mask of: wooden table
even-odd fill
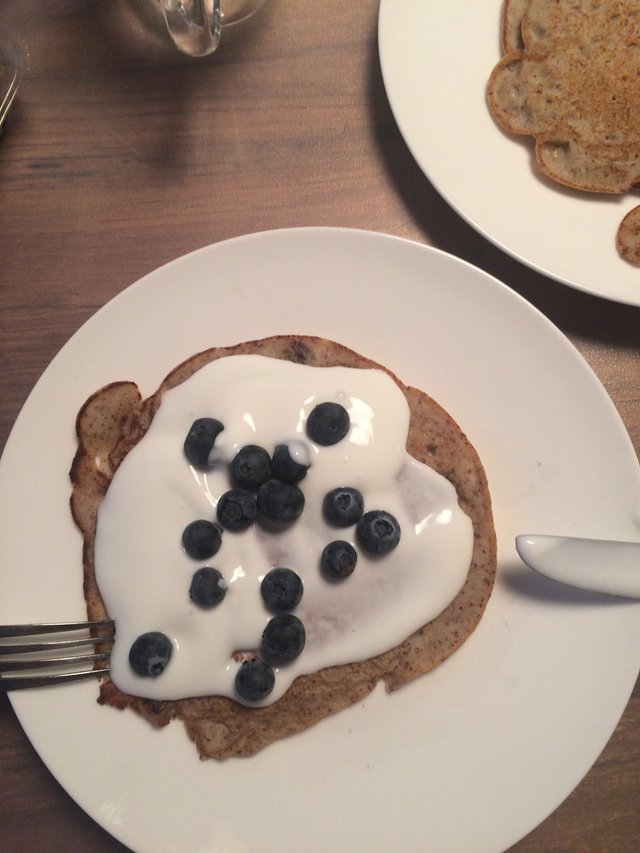
[[[465,224],[435,192],[414,162],[396,126],[384,90],[377,53],[377,0],[307,2],[273,0],[250,22],[227,34],[216,56],[195,62],[178,54],[144,11],[144,0],[3,0],[0,10],[0,42],[9,35],[26,45],[28,65],[16,105],[0,143],[0,263],[1,339],[0,447],[4,443],[29,391],[60,347],[95,311],[143,274],[192,249],[244,233],[289,226],[314,225],[348,226],[384,232],[438,246],[494,274],[542,310],[577,346],[611,395],[636,448],[640,452],[640,310],[594,298],[545,279],[501,253]],[[640,848],[640,688],[638,684],[612,739],[584,781],[547,821],[514,848],[518,851],[631,851]],[[81,811],[50,775],[24,735],[5,696],[0,703],[0,849],[8,853],[31,851],[113,851],[125,849]]]

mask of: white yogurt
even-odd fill
[[[406,454],[409,408],[403,393],[384,371],[336,367],[316,368],[256,355],[241,355],[215,360],[165,395],[148,431],[120,465],[99,510],[95,549],[96,577],[108,611],[116,624],[116,638],[110,661],[114,684],[127,693],[162,700],[221,694],[239,700],[233,687],[239,664],[232,653],[256,650],[270,614],[260,595],[260,581],[271,568],[284,565],[300,574],[305,592],[294,612],[306,626],[306,646],[298,658],[277,668],[274,690],[260,705],[278,700],[298,675],[372,657],[401,643],[414,631],[440,614],[457,595],[467,576],[473,549],[472,522],[459,507],[455,490],[447,480]],[[302,442],[295,452],[309,455],[310,469],[299,485],[306,497],[303,515],[282,533],[268,533],[256,525],[243,532],[224,531],[220,551],[208,561],[196,561],[184,552],[181,535],[188,523],[204,517],[213,521],[218,497],[230,487],[226,464],[245,444],[259,444],[271,454],[277,444]],[[369,558],[355,542],[355,528],[332,528],[323,521],[321,506],[326,493],[337,486],[358,488],[364,497],[365,510],[384,509],[396,516],[402,530],[399,545],[385,557]],[[127,657],[134,639],[148,631],[162,631],[173,641],[170,664],[158,678],[141,678],[131,670]],[[350,431],[342,441],[328,448],[317,445],[306,436],[305,421],[314,406],[324,401],[340,402],[350,414]],[[188,464],[182,444],[195,418],[214,417],[225,425],[215,444],[213,468],[203,473]],[[343,581],[328,583],[319,572],[320,553],[334,538],[350,541],[359,553],[355,572]],[[203,610],[190,601],[189,589],[193,572],[205,564],[219,569],[228,585],[226,597],[214,609]]]

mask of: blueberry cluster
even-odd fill
[[[329,525],[344,528],[355,526],[355,540],[362,550],[371,556],[377,557],[388,553],[396,547],[400,538],[400,527],[396,518],[389,512],[382,510],[371,510],[364,513],[364,500],[362,495],[356,488],[342,487],[331,490],[323,499],[323,515]],[[351,575],[357,565],[357,551],[351,543],[344,540],[333,540],[326,545],[321,556],[320,566],[323,573],[330,580],[342,580]]]
[[[186,553],[195,560],[207,561],[219,551],[225,532],[238,533],[257,523],[270,530],[278,531],[294,522],[303,513],[305,498],[299,484],[307,474],[308,466],[295,459],[288,445],[279,443],[271,453],[258,445],[246,445],[238,451],[228,466],[230,488],[219,497],[215,520],[197,519],[186,526],[182,534],[182,544]],[[306,633],[302,621],[292,613],[302,598],[303,582],[290,568],[278,567],[270,570],[263,579],[260,590],[266,606],[273,614],[263,632],[258,652],[239,666],[235,682],[237,694],[247,701],[256,702],[267,696],[275,685],[274,668],[297,658],[305,647]],[[369,555],[380,556],[395,548],[400,538],[400,527],[392,514],[382,510],[365,511],[363,496],[356,488],[338,487],[326,494],[321,508],[328,525],[341,528],[355,527],[355,541]],[[132,645],[129,656],[130,666],[142,677],[156,677],[164,671],[171,657],[172,643],[166,635],[155,631],[140,635]],[[317,405],[309,414],[306,425],[307,436],[318,445],[331,446],[342,440],[349,432],[350,422],[347,410],[337,403],[325,402]],[[225,426],[214,418],[200,418],[194,421],[184,441],[184,452],[189,464],[201,469],[210,467],[215,440]],[[188,596],[199,608],[214,608],[224,600],[227,590],[225,580],[218,569],[205,565],[193,573]],[[325,547],[320,558],[320,570],[326,578],[333,581],[345,579],[355,570],[358,554],[352,543],[335,539]]]
[[[237,672],[234,686],[239,696],[247,701],[255,702],[265,698],[273,689],[275,682],[274,666],[285,664],[295,659],[302,651],[306,642],[306,631],[301,620],[289,611],[295,608],[302,598],[303,586],[301,578],[289,568],[275,568],[266,574],[262,581],[260,590],[263,599],[268,608],[277,613],[268,622],[262,634],[259,652],[255,658],[243,662]]]
[[[182,545],[186,553],[195,560],[207,561],[220,550],[224,531],[240,532],[258,521],[268,527],[281,528],[299,517],[304,507],[304,495],[297,485],[306,475],[308,467],[293,458],[288,446],[283,444],[276,447],[271,457],[264,449],[252,444],[240,449],[229,465],[230,489],[219,497],[215,520],[197,519],[187,525],[182,534]],[[275,568],[265,576],[261,590],[264,601],[277,614],[269,622],[263,634],[260,659],[246,662],[239,670],[237,688],[240,695],[254,701],[269,693],[273,687],[274,677],[272,666],[293,659],[302,651],[306,638],[304,627],[299,619],[288,612],[298,604],[302,595],[302,581],[296,573],[286,568]],[[152,631],[140,635],[132,645],[129,654],[130,667],[141,677],[158,677],[171,660],[172,642],[163,632]],[[189,463],[197,468],[206,470],[209,466],[216,438],[225,427],[218,419],[204,417],[194,421],[184,441],[184,453]],[[201,608],[210,609],[220,604],[226,595],[227,586],[220,570],[207,565],[194,571],[189,589],[189,598]]]
[[[231,531],[243,531],[257,521],[267,528],[289,524],[300,516],[304,508],[304,495],[297,484],[306,474],[307,468],[292,458],[287,445],[277,445],[272,459],[264,448],[254,445],[246,445],[239,450],[229,466],[231,488],[220,496],[217,507],[217,520],[224,529]]]

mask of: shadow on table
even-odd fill
[[[52,121],[46,107],[57,100],[64,102],[66,122],[81,116],[87,135],[101,134],[95,145],[98,154],[110,139],[117,154],[173,181],[173,170],[189,169],[201,140],[193,115],[205,115],[208,128],[215,128],[217,121],[229,122],[228,103],[245,56],[259,41],[272,16],[269,3],[248,21],[224,30],[220,48],[211,56],[195,59],[179,52],[168,36],[160,8],[151,2],[132,3],[125,0],[67,0],[61,5],[44,0],[31,0],[26,10],[18,0],[2,0],[0,7],[0,43],[7,32],[19,44],[26,59],[20,99],[29,104],[29,121]],[[55,158],[37,166],[55,173],[62,166]],[[17,103],[16,115],[26,112]]]

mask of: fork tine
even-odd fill
[[[95,645],[112,640],[114,635],[114,623],[108,620],[97,622],[73,623],[55,623],[31,625],[18,625],[0,626],[0,637],[8,642],[0,642],[0,656],[11,654],[20,654],[34,652],[54,652],[58,650],[77,648],[89,645]],[[70,636],[79,630],[86,631],[91,628],[101,630],[94,636]],[[63,639],[44,639],[57,634],[62,635]],[[39,638],[34,641],[29,640],[30,635]],[[16,638],[23,642],[13,642]]]
[[[40,687],[75,681],[101,675],[108,674],[109,667],[69,672],[64,672],[47,675],[34,675],[0,676],[0,692],[4,692],[13,691],[21,689]]]
[[[0,673],[6,672],[53,668],[94,661],[107,661],[110,655],[110,650],[102,652],[97,652],[78,655],[35,659],[31,658],[11,659],[0,659]]]
[[[58,640],[45,642],[27,643],[4,643],[0,644],[0,656],[15,654],[24,654],[34,652],[53,652],[66,649],[79,648],[89,645],[95,645],[113,640],[113,634],[96,637],[88,637],[64,640]]]
[[[63,632],[86,629],[113,628],[114,624],[112,620],[95,620],[97,621],[41,623],[26,624],[0,625],[0,637],[3,638]]]
[[[21,689],[77,680],[109,673],[109,661],[115,628],[111,619],[91,622],[66,622],[0,626],[0,638],[5,639],[0,644],[0,693]],[[95,664],[91,669],[78,669],[81,664]],[[79,649],[77,654],[64,655],[65,650]],[[41,671],[55,669],[59,671],[49,673]],[[79,636],[72,636],[79,631],[84,633]]]
[[[3,99],[0,105],[0,132],[18,91],[21,75],[19,68],[15,68]]]

